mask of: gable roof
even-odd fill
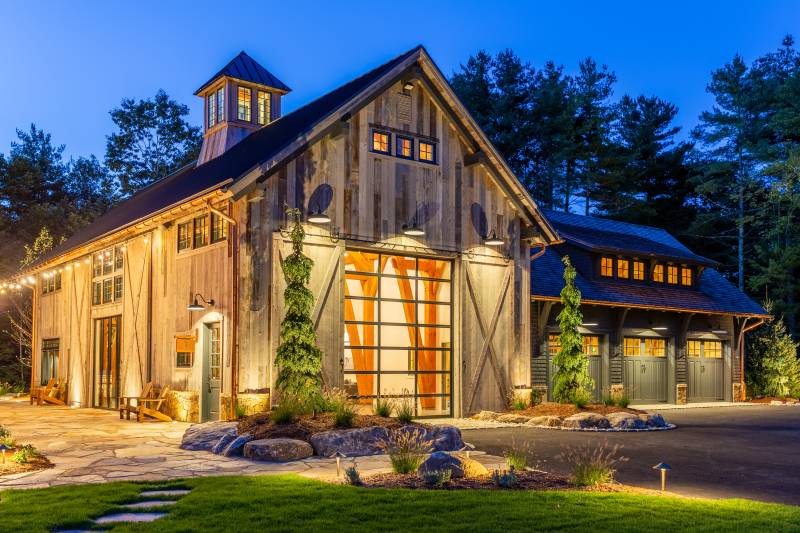
[[[291,92],[290,88],[247,54],[242,51],[198,89],[194,94],[196,95],[200,93],[211,84],[220,77],[225,76],[277,89],[286,92]]]
[[[422,46],[418,46],[263,127],[253,132],[221,155],[201,165],[190,165],[152,184],[118,205],[40,258],[27,270],[34,270],[68,252],[102,237],[130,226],[144,219],[164,212],[180,204],[197,198],[223,186],[237,197],[245,194],[258,180],[309,142],[314,131],[348,117],[348,108],[362,104],[422,58],[432,75],[439,75],[456,104],[460,104],[441,73],[428,57]],[[523,207],[528,218],[538,223],[549,242],[555,242],[558,237],[527,192],[501,158],[497,155],[510,197]],[[485,150],[498,154],[464,108],[464,118],[475,131]]]
[[[698,279],[696,288],[619,281],[593,276],[591,271],[580,267],[587,263],[591,265],[591,258],[572,256],[572,262],[576,267],[576,287],[580,290],[582,301],[589,304],[629,307],[654,308],[665,310],[726,314],[741,316],[769,316],[765,310],[711,267],[704,268]],[[535,299],[556,301],[560,299],[560,292],[564,287],[562,257],[568,254],[570,245],[577,247],[573,251],[582,256],[589,255],[581,246],[571,241],[572,237],[563,232],[559,220],[579,218],[593,220],[573,223],[571,228],[592,233],[592,240],[603,236],[599,228],[608,227],[618,231],[629,226],[633,232],[630,236],[636,243],[638,239],[655,242],[676,250],[687,250],[679,242],[663,230],[591,217],[569,214],[564,217],[557,216],[552,219],[560,234],[565,238],[566,244],[548,247],[543,254],[531,262],[531,295]],[[618,239],[619,233],[611,232],[614,239]]]
[[[584,249],[597,252],[614,254],[626,253],[664,259],[673,259],[708,266],[717,266],[716,262],[694,253],[669,233],[663,229],[589,216],[550,210],[542,210],[564,240]]]

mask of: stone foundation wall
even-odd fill
[[[611,398],[615,400],[619,400],[625,394],[624,385],[619,383],[617,384],[612,384],[610,387],[610,392]]]
[[[239,393],[237,396],[237,404],[239,408],[244,410],[245,415],[250,415],[270,410],[270,393]],[[221,418],[226,419],[230,418],[230,414],[235,412],[231,405],[232,399],[230,395],[223,395],[221,398]]]
[[[194,423],[198,423],[200,418],[199,405],[199,391],[180,391],[170,390],[166,398],[162,411],[174,420]]]
[[[732,385],[732,401],[746,401],[746,387],[744,383],[740,382],[734,382]]]
[[[533,391],[537,391],[540,395],[540,401],[545,402],[547,401],[548,397],[548,387],[545,385],[534,385],[532,389]]]
[[[676,384],[676,404],[682,405],[687,403],[687,384],[678,383],[680,384]]]

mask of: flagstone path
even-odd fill
[[[55,406],[30,406],[27,401],[0,400],[0,424],[10,430],[15,440],[23,444],[34,444],[54,465],[53,469],[0,476],[0,490],[11,488],[34,488],[60,485],[130,480],[163,480],[203,476],[236,475],[260,475],[290,473],[321,479],[337,479],[335,459],[311,458],[301,461],[285,463],[263,463],[241,458],[227,458],[207,452],[181,450],[178,446],[188,423],[135,422],[119,419],[117,412],[95,409],[77,409]],[[341,469],[354,464],[363,476],[392,471],[388,456],[369,456],[342,460]],[[492,470],[506,463],[503,458],[476,453],[473,457]]]

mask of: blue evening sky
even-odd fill
[[[783,35],[793,32],[800,39],[800,1],[643,2],[479,1],[441,2],[309,2],[298,0],[274,2],[228,1],[51,1],[4,0],[0,12],[0,73],[0,152],[7,153],[17,128],[27,129],[31,122],[53,134],[54,142],[67,144],[67,155],[104,155],[105,137],[113,128],[108,112],[124,97],[147,98],[163,87],[171,97],[191,106],[191,122],[200,125],[201,101],[192,94],[205,80],[243,49],[295,90],[285,100],[285,112],[295,108],[421,42],[448,77],[471,54],[482,48],[494,53],[508,47],[538,67],[550,58],[573,72],[579,60],[590,55],[617,73],[616,98],[624,94],[655,94],[680,106],[679,123],[688,131],[711,102],[705,91],[710,72],[739,53],[748,61],[779,46]]]

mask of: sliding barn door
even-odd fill
[[[505,260],[478,256],[462,260],[461,298],[462,332],[461,354],[462,368],[462,416],[481,410],[499,410],[505,407],[510,388],[511,359],[514,352],[513,309],[514,264]]]

